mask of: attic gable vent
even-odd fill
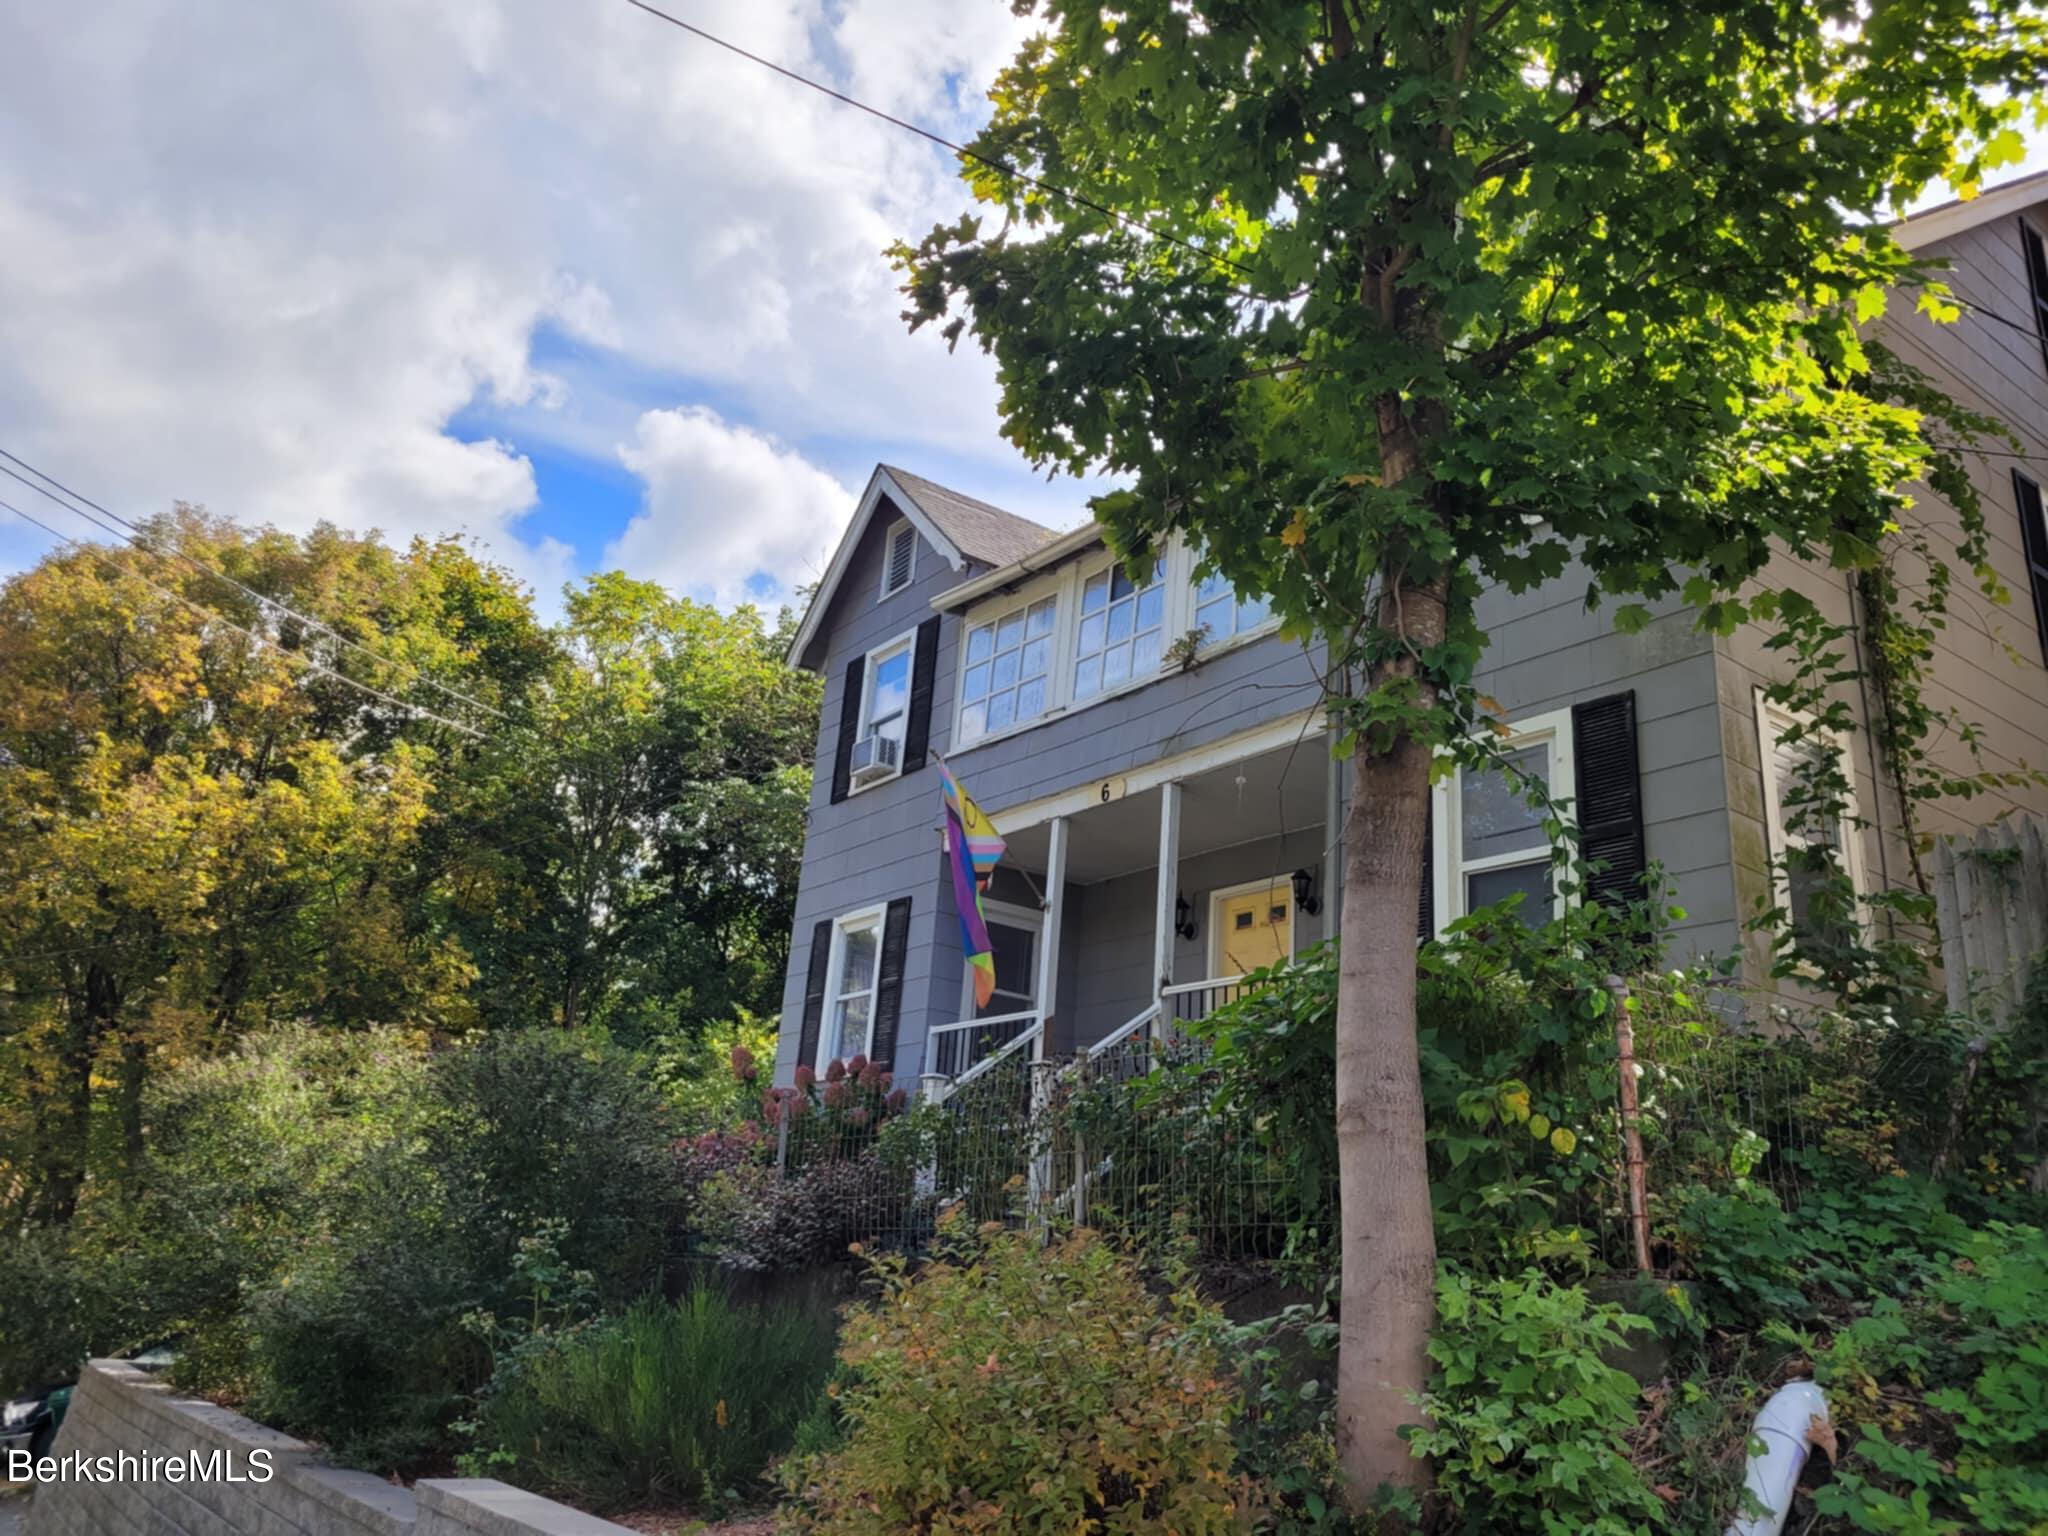
[[[884,599],[908,586],[912,578],[917,537],[915,527],[907,521],[898,523],[890,534],[887,547],[881,594]]]

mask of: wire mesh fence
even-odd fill
[[[762,1126],[690,1142],[682,1152],[689,1251],[747,1268],[795,1268],[845,1257],[850,1246],[919,1253],[949,1210],[977,1223],[1073,1221],[1144,1242],[1172,1237],[1213,1266],[1330,1265],[1335,1251],[1338,1206],[1334,1158],[1304,1160],[1275,1138],[1263,1086],[1217,1064],[1210,1041],[1165,1007],[1143,1025],[1076,1057],[1034,1060],[1036,1041],[1011,1035],[1021,1048],[980,1054],[971,1075],[920,1101],[860,1061],[806,1091],[770,1090]],[[1797,1209],[1816,1155],[1850,1126],[1827,1096],[1841,1075],[1796,1039],[1749,1036],[1695,1027],[1641,1029],[1635,1044],[1645,1208],[1655,1269],[1683,1263],[1670,1232],[1676,1192],[1739,1181]],[[1560,1161],[1541,1137],[1499,1136],[1502,1189],[1537,1191],[1556,1230],[1577,1232],[1589,1259],[1623,1269],[1637,1260],[1620,1097],[1574,1130],[1583,1154]],[[1912,1072],[1903,1043],[1896,1060],[1872,1060],[1873,1071]]]

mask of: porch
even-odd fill
[[[1322,732],[1299,720],[1278,744],[1276,732],[1232,755],[1226,748],[1170,777],[1119,776],[993,816],[1009,847],[984,901],[994,953],[997,989],[989,1005],[976,1011],[964,987],[956,1016],[927,1030],[921,1062],[923,1091],[939,1099],[1006,1060],[1091,1059],[1183,1030],[1241,993],[1243,975],[1296,955],[1334,932],[1337,917],[1328,828],[1338,825],[1339,781]]]

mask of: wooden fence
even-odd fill
[[[2009,817],[1977,830],[1971,837],[1938,839],[1934,852],[1935,897],[1949,1007],[1958,1013],[1976,1007],[1997,1018],[2023,1000],[2032,958],[2048,946],[2048,833],[2034,817]]]

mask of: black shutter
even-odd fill
[[[1581,856],[1589,865],[1598,865],[1586,877],[1585,897],[1619,911],[1642,899],[1647,865],[1633,692],[1629,690],[1573,706],[1576,801]]]
[[[892,1070],[900,1017],[911,899],[904,897],[889,902],[885,916],[877,977],[877,991],[870,1058],[883,1070]]]
[[[934,614],[918,626],[914,647],[912,678],[901,772],[906,775],[925,767],[929,747],[937,662],[940,616]]]
[[[2023,549],[2028,566],[2038,635],[2043,648],[2043,660],[2048,663],[2048,522],[2044,522],[2043,496],[2039,485],[2016,468],[2012,474],[2022,533]]]
[[[2042,344],[2044,361],[2048,361],[2048,251],[2039,232],[2021,215],[2019,225],[2024,262],[2027,272],[2034,326]]]
[[[811,1065],[815,1062],[828,982],[827,971],[833,934],[833,920],[825,919],[814,924],[797,1052],[797,1065]]]
[[[850,761],[860,724],[865,665],[866,658],[863,654],[848,662],[841,692],[840,716],[830,793],[830,803],[837,803],[847,798],[850,788]]]
[[[1433,789],[1425,792],[1425,832],[1422,851],[1417,937],[1421,941],[1427,941],[1434,938],[1434,878],[1433,807],[1435,795]]]

